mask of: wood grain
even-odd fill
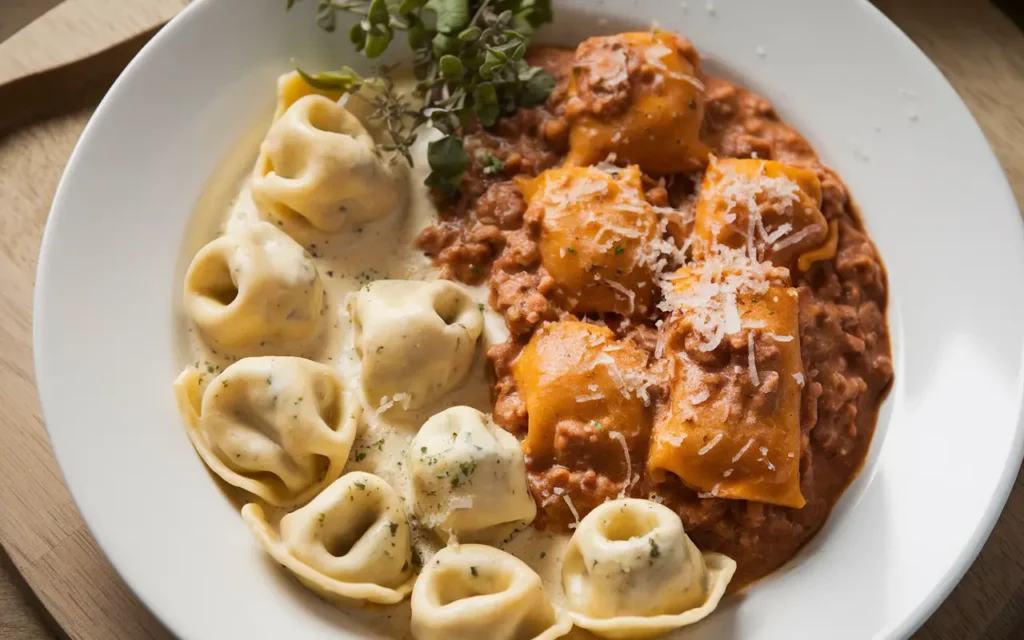
[[[170,637],[127,590],[96,546],[77,513],[54,462],[40,417],[33,379],[31,345],[31,304],[37,251],[49,205],[62,169],[90,113],[84,109],[15,131],[0,140],[0,284],[0,539],[11,563],[0,562],[0,638],[18,640],[55,637],[43,628],[47,621],[26,600],[38,599],[66,637],[77,639],[115,638],[128,640]],[[991,141],[1024,208],[1024,150],[1016,148],[1024,132],[1024,35],[986,0],[877,0],[876,5],[894,20],[932,58],[964,98]],[[1000,521],[979,559],[949,599],[916,636],[922,640],[1006,640],[1024,637],[1024,483],[1020,480]],[[0,82],[73,61],[154,26],[185,4],[185,0],[69,0],[42,19],[0,45]],[[0,0],[0,36],[25,20],[31,9],[53,5],[58,0]],[[26,582],[23,594],[11,575],[16,569]]]

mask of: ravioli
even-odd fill
[[[699,259],[715,244],[733,248],[754,247],[759,258],[780,266],[806,271],[814,261],[832,259],[835,255],[835,241],[829,240],[830,227],[820,210],[822,203],[822,188],[818,176],[811,170],[774,161],[753,159],[712,159],[703,179],[695,209],[694,234],[694,254]],[[831,245],[831,251],[819,251],[826,244]]]
[[[763,294],[741,296],[737,301],[739,324],[746,327],[710,352],[702,351],[702,342],[694,333],[692,317],[680,313],[667,327],[666,355],[676,361],[670,383],[670,401],[654,425],[648,467],[653,477],[662,479],[667,472],[678,476],[683,483],[707,497],[749,500],[797,508],[806,504],[800,488],[801,426],[800,405],[803,380],[798,315],[798,292],[793,288],[772,286]],[[696,286],[682,280],[680,286]]]
[[[616,161],[639,165],[647,173],[664,174],[697,170],[705,165],[709,151],[699,136],[704,112],[704,86],[700,78],[700,57],[689,42],[675,35],[661,31],[627,33],[590,38],[579,45],[573,64],[566,113],[570,120],[570,149],[568,160],[570,164],[589,165],[613,157]]]
[[[659,234],[657,219],[651,205],[645,200],[639,168],[633,166],[611,173],[597,169],[567,166],[546,171],[535,179],[520,181],[529,207],[527,215],[540,219],[540,241],[541,263],[554,279],[568,308],[575,313],[608,312],[629,316],[645,314],[650,308],[654,294],[653,273],[655,257],[649,246]]]

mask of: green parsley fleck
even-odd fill
[[[482,156],[481,163],[483,166],[482,172],[486,175],[495,175],[504,171],[506,167],[505,163],[495,156],[488,153]]]
[[[653,559],[657,558],[661,555],[659,547],[655,540],[654,541],[653,537],[648,539],[651,548],[650,551],[650,557]]]

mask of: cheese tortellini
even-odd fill
[[[383,604],[398,603],[410,592],[414,579],[409,523],[400,499],[391,487],[378,476],[362,472],[352,472],[341,477],[307,505],[283,517],[276,534],[258,503],[247,504],[242,511],[242,517],[269,554],[292,573],[306,586],[322,596],[335,600],[339,598],[361,599]]]
[[[359,291],[351,302],[356,350],[362,362],[362,387],[367,400],[373,407],[392,401],[393,406],[408,409],[421,408],[458,386],[469,372],[483,328],[483,316],[477,304],[464,289],[448,281],[413,281],[385,280],[371,283]]]
[[[205,374],[190,367],[174,382],[181,409],[187,420],[188,436],[207,466],[227,483],[247,491],[273,505],[285,507],[303,504],[340,476],[356,435],[360,404],[345,388],[342,380],[332,368],[309,360],[291,357],[259,357],[243,359],[231,365],[202,389]]]
[[[417,640],[439,640],[481,638],[492,640],[553,640],[568,633],[573,624],[566,614],[555,610],[546,596],[539,576],[525,563],[512,555],[492,547],[474,544],[465,544],[442,549],[424,568],[412,592],[412,635]]]
[[[192,261],[185,277],[184,298],[185,308],[204,336],[220,348],[236,355],[254,355],[264,353],[294,354],[319,334],[323,313],[324,293],[322,283],[311,257],[298,243],[269,223],[260,222],[213,240],[199,251]]]
[[[524,457],[517,440],[512,434],[494,424],[490,417],[471,407],[460,406],[448,409],[430,418],[418,432],[409,451],[409,464],[417,508],[423,522],[429,526],[460,534],[475,532],[495,525],[512,522],[531,522],[536,514],[536,505],[527,488]]]
[[[714,553],[702,554],[685,533],[679,517],[670,509],[657,503],[635,499],[622,499],[607,502],[590,512],[579,524],[565,552],[562,570],[562,584],[574,623],[604,638],[621,639],[650,638],[701,620],[716,608],[735,570],[736,563],[728,557]]]
[[[261,147],[253,178],[252,193],[255,203],[291,232],[316,231],[334,233],[348,227],[376,220],[403,206],[407,196],[408,180],[407,169],[400,158],[384,156],[377,148],[372,137],[356,117],[335,101],[320,95],[305,95],[290,105],[271,127]]]

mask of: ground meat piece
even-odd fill
[[[811,166],[817,164],[817,156],[807,141],[779,118],[768,101],[759,96],[719,78],[705,77],[704,81],[706,89],[705,117],[700,137],[720,157],[748,158],[753,157],[769,159],[802,166]]]
[[[525,343],[521,341],[510,340],[490,346],[487,351],[487,357],[493,367],[496,379],[494,391],[495,404],[493,414],[495,422],[504,429],[520,437],[525,435],[527,428],[527,417],[526,406],[519,394],[512,373],[512,363],[522,349]]]
[[[536,229],[527,228],[508,234],[505,250],[496,263],[490,281],[492,307],[504,314],[508,328],[515,335],[527,334],[542,321],[556,319],[565,313],[555,307],[549,298],[553,293],[556,283],[540,266],[539,248],[535,239]]]
[[[521,227],[526,206],[521,190],[514,182],[500,182],[491,185],[480,197],[474,206],[474,213],[476,218],[481,224],[492,225],[503,230],[515,230]]]
[[[567,531],[569,525],[576,520],[565,498],[568,497],[581,518],[607,500],[616,498],[619,494],[620,484],[590,469],[573,471],[561,466],[552,466],[535,473],[528,473],[528,484],[538,506],[537,516],[533,524],[539,529],[544,530]]]

